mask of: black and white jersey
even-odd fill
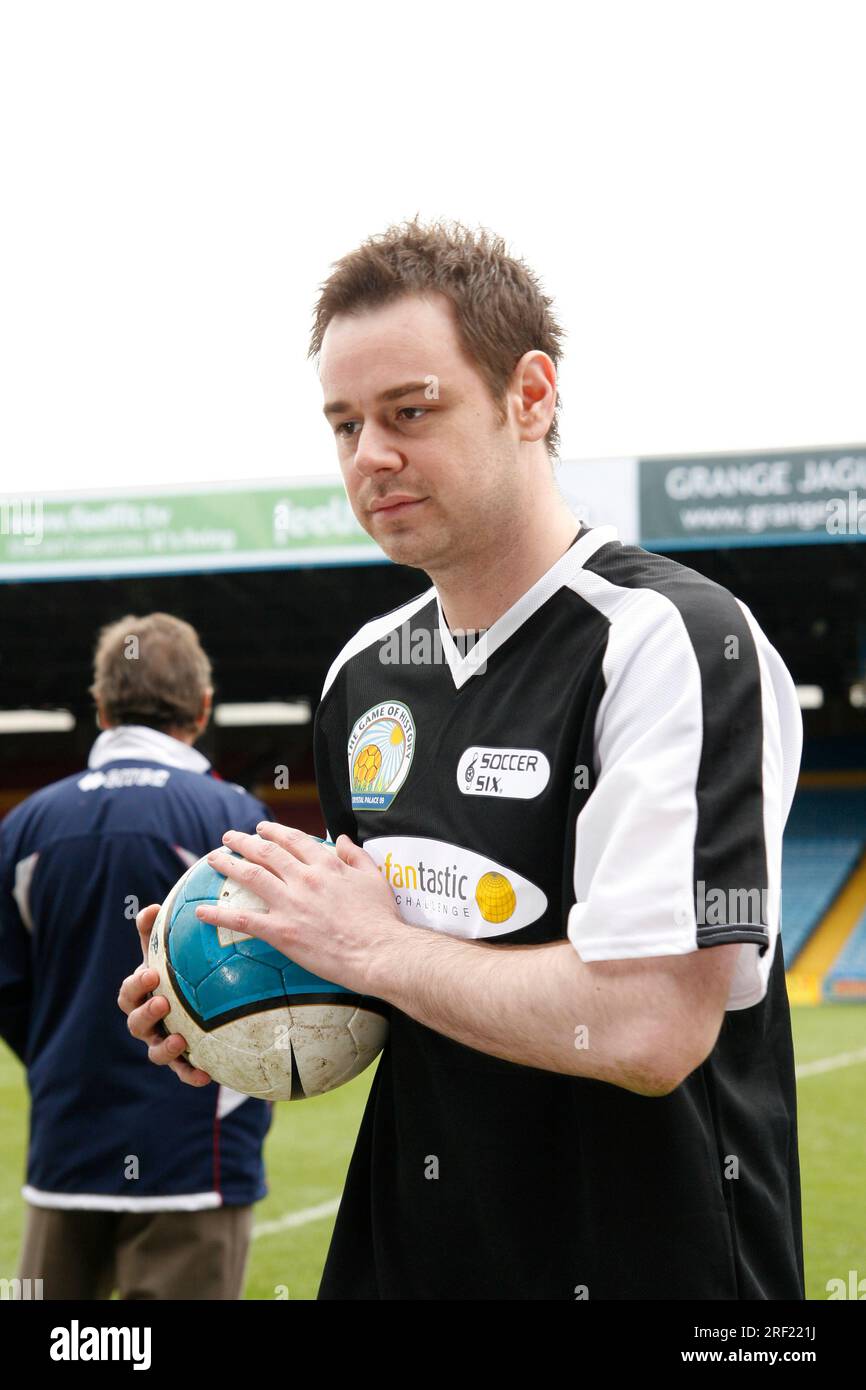
[[[522,1066],[471,1049],[391,1009],[391,1032],[370,1090],[318,1298],[503,1299],[803,1299],[804,1292],[793,1050],[779,931],[782,830],[792,801],[802,749],[802,722],[792,677],[747,608],[727,590],[672,560],[620,543],[613,527],[581,528],[567,552],[466,651],[450,633],[436,587],[359,629],[329,670],[315,722],[315,774],[329,835],[349,834],[379,864],[406,923],[504,947],[568,939],[584,962],[676,954],[741,943],[720,1038],[708,1059],[668,1096],[645,1097],[605,1082]]]

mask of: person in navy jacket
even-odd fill
[[[220,1087],[180,1088],[169,1071],[153,1066],[116,1005],[119,985],[142,961],[135,915],[144,904],[162,901],[187,866],[217,846],[229,828],[253,830],[269,809],[239,786],[222,780],[194,745],[208,723],[212,701],[211,666],[193,627],[169,614],[124,617],[101,631],[96,649],[92,687],[100,732],[90,752],[87,769],[47,786],[17,805],[0,824],[0,1034],[25,1065],[31,1103],[25,1198],[29,1204],[18,1278],[40,1280],[43,1298],[106,1299],[115,1287],[123,1299],[238,1299],[241,1295],[255,1202],[267,1194],[262,1147],[271,1122],[271,1104]]]

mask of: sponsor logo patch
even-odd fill
[[[408,707],[401,702],[385,700],[368,709],[354,724],[347,744],[349,777],[352,805],[354,811],[384,810],[388,808],[407,777],[414,756],[416,735],[414,720]]]
[[[466,848],[434,839],[406,836],[383,836],[368,838],[362,845],[391,886],[400,916],[406,922],[468,939],[488,938],[515,932],[538,920],[548,908],[547,896],[539,887],[510,868]]]
[[[106,771],[94,771],[87,773],[78,780],[77,785],[83,792],[101,789],[114,789],[135,786],[164,787],[170,776],[170,770],[166,768],[132,767],[111,768]]]
[[[522,799],[530,799],[539,795],[549,782],[550,766],[548,758],[538,749],[472,746],[463,751],[457,766],[457,784],[463,794]]]

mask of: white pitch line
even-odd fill
[[[294,1212],[288,1213],[278,1219],[257,1224],[253,1228],[252,1234],[253,1238],[275,1234],[290,1229],[302,1226],[335,1214],[339,1208],[340,1198],[338,1197],[321,1204]],[[866,1048],[855,1051],[848,1052],[802,1064],[794,1068],[797,1080],[807,1076],[824,1073],[846,1066],[866,1062]]]
[[[795,1068],[796,1079],[803,1077],[831,1071],[843,1067],[859,1063],[866,1062],[866,1048],[848,1052],[802,1064]]]
[[[313,1222],[335,1214],[339,1208],[340,1198],[336,1197],[326,1202],[295,1212],[290,1212],[275,1220],[259,1223],[253,1226],[252,1238],[274,1234]]]

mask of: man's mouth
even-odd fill
[[[376,515],[396,516],[404,513],[422,504],[427,498],[420,498],[396,502],[393,505],[386,500],[373,510]]]

